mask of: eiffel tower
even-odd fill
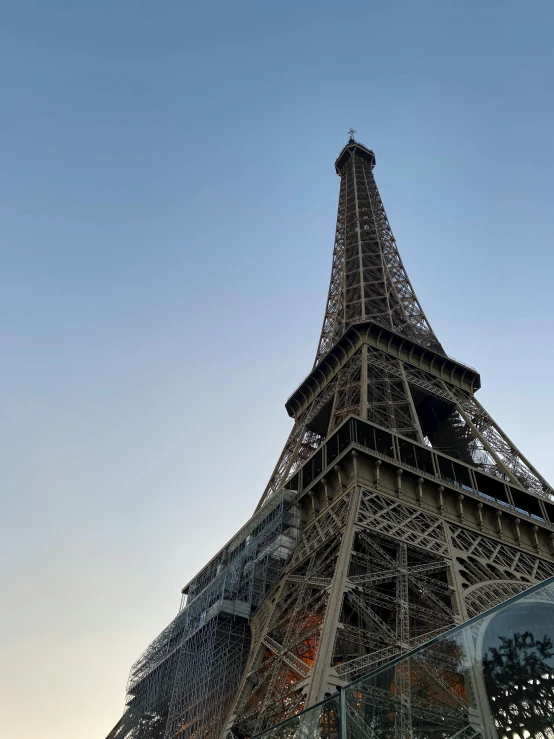
[[[553,490],[476,400],[481,381],[477,371],[447,356],[420,305],[401,260],[373,174],[375,153],[354,140],[353,132],[334,165],[341,181],[330,285],[321,335],[312,371],[287,401],[286,407],[295,424],[259,505],[263,507],[282,486],[296,493],[303,523],[300,539],[280,578],[252,619],[253,644],[229,725],[236,735],[252,735],[320,701],[355,678],[554,573]]]
[[[476,370],[448,356],[435,335],[408,279],[374,177],[375,153],[355,140],[353,129],[335,164],[340,190],[330,285],[323,324],[313,368],[285,404],[294,426],[252,519],[183,590],[183,603],[178,615],[132,667],[125,714],[108,738],[167,739],[250,737],[313,705],[361,675],[554,574],[554,491],[474,397],[481,380]],[[409,694],[410,684],[398,684],[400,694]]]

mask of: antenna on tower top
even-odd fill
[[[357,131],[351,127],[347,133],[348,133],[350,138],[349,139],[350,141],[354,141],[354,135]]]

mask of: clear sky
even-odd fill
[[[122,711],[130,663],[177,612],[180,589],[247,519],[261,494],[290,427],[283,402],[312,366],[329,279],[339,183],[332,166],[351,125],[377,156],[376,177],[407,269],[426,313],[446,350],[482,371],[481,401],[547,478],[554,480],[552,429],[554,179],[554,6],[551,1],[472,0],[226,1],[150,0],[9,0],[0,4],[0,406],[1,560],[0,659],[0,736],[12,739],[103,739]]]

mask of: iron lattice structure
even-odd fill
[[[293,492],[283,490],[273,498],[268,506],[264,506],[183,590],[180,612],[164,631],[153,641],[132,667],[127,688],[126,708],[123,717],[109,734],[108,739],[163,739],[167,737],[218,736],[241,678],[251,641],[249,619],[263,601],[270,587],[274,584],[296,545],[300,526],[299,511]]]
[[[187,605],[132,669],[126,711],[108,739],[215,739],[228,736],[249,737],[314,704],[362,674],[554,574],[554,502],[551,488],[474,397],[481,384],[477,371],[447,356],[424,314],[405,271],[374,178],[375,154],[351,138],[336,161],[340,192],[330,287],[314,368],[285,404],[294,426],[251,521],[190,584]],[[411,677],[401,670],[390,687],[401,707],[395,719],[395,734],[410,735]]]

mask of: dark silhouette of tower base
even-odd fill
[[[126,713],[109,739],[251,736],[318,702],[358,676],[554,574],[554,502],[551,488],[474,398],[481,382],[478,372],[446,355],[418,302],[401,261],[373,175],[375,154],[351,138],[335,162],[341,185],[331,280],[323,327],[313,370],[285,404],[295,424],[253,518],[183,591],[188,599],[173,623],[153,643],[131,671]],[[397,734],[406,737],[410,730],[410,677],[399,671],[393,688],[404,703]]]

